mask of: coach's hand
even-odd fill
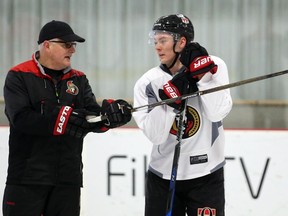
[[[74,109],[73,111],[73,108],[69,106],[64,106],[60,107],[57,107],[56,110],[58,113],[57,118],[55,122],[53,133],[53,135],[63,135],[63,134],[72,136],[76,138],[84,138],[88,133],[93,131],[95,126],[95,124],[88,123],[86,119],[86,117],[90,115],[95,116],[99,115],[99,114],[85,110],[86,109]]]
[[[132,116],[131,111],[133,107],[127,102],[124,100],[120,99],[116,100],[110,99],[104,99],[102,103],[102,109],[101,114],[107,116],[107,121],[106,119],[105,125],[109,128],[114,128],[122,126],[126,124],[131,120]]]

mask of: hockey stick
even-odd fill
[[[185,128],[184,123],[186,114],[187,100],[185,100],[184,105],[183,111],[181,113],[179,117],[178,125],[177,138],[178,143],[175,146],[173,160],[170,179],[168,196],[167,201],[166,216],[172,216],[172,212],[173,208],[175,191],[176,187],[176,181],[178,168],[178,164],[180,155],[181,145],[183,135]]]
[[[131,112],[136,112],[142,110],[146,108],[150,109],[161,105],[173,103],[178,100],[182,100],[203,95],[206,94],[216,92],[222,90],[239,86],[258,81],[286,74],[288,73],[288,70],[283,70],[285,71],[281,71],[269,74],[256,77],[239,81],[232,83],[212,88],[187,94],[177,97],[168,99],[150,104],[148,104],[131,109]],[[87,121],[91,123],[101,121],[107,119],[107,117],[105,116],[99,116],[95,117],[95,116],[87,120]]]
[[[258,81],[271,78],[277,76],[283,75],[288,73],[288,70],[284,70],[284,71],[277,72],[252,78],[243,80],[228,84],[208,89],[187,94],[177,97],[168,99],[151,104],[149,104],[133,108],[131,111],[131,112],[135,112],[143,109],[147,107],[148,108],[154,108],[154,107],[166,104],[174,103],[175,101],[187,99],[193,97],[195,97],[210,93],[216,92],[222,90],[239,86]]]

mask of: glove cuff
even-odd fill
[[[169,98],[176,98],[182,95],[180,93],[179,91],[175,85],[173,85],[171,81],[168,81],[163,87],[164,94],[165,93],[168,97]],[[181,100],[179,100],[175,101],[176,104],[180,104],[181,102]]]
[[[65,132],[66,127],[70,116],[73,110],[72,107],[68,106],[62,106],[59,111],[58,116],[56,120],[53,132],[53,135],[63,135]]]
[[[217,66],[214,62],[210,56],[200,56],[192,61],[189,67],[189,69],[193,76],[199,75],[202,74],[209,72],[210,72],[213,74],[215,74],[217,71]]]

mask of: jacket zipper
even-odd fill
[[[55,93],[58,105],[59,104],[60,104],[59,94],[58,91],[57,84],[54,83]]]
[[[57,154],[58,154],[57,164],[55,164],[55,171],[56,169],[55,178],[55,183],[58,184],[59,180],[59,166],[61,154],[59,150]],[[58,92],[57,82],[58,81],[52,80],[54,84],[55,95],[57,100],[58,105],[60,105],[59,93]],[[56,141],[60,143],[58,144],[60,144],[62,138],[61,137],[60,135],[57,140],[59,141]]]
[[[44,115],[44,109],[45,101],[43,100],[41,100],[41,115]]]

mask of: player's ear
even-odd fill
[[[187,41],[185,37],[181,37],[179,41],[179,43],[181,50],[184,49],[185,45],[186,47]]]
[[[178,42],[180,51],[182,51],[186,45],[187,43],[187,41],[185,37],[181,36],[181,37]]]

